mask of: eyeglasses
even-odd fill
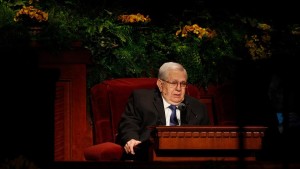
[[[166,80],[160,79],[163,81],[169,84],[171,88],[174,88],[178,86],[179,83],[181,88],[186,88],[187,86],[187,82],[182,81],[184,82],[173,81],[171,82]]]

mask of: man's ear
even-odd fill
[[[162,91],[162,83],[160,79],[158,79],[156,85],[157,83],[157,85],[159,89],[161,93]]]

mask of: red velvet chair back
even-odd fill
[[[91,88],[91,102],[94,124],[94,144],[97,144],[105,142],[116,142],[115,137],[117,133],[117,128],[121,115],[124,111],[129,96],[134,89],[145,88],[155,88],[156,84],[157,78],[119,78],[121,79],[106,80],[101,83],[96,85]],[[194,97],[200,99],[200,92],[197,87],[189,84],[187,88],[186,94]]]

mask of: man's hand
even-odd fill
[[[125,145],[124,148],[127,154],[131,154],[134,155],[135,154],[134,149],[134,147],[141,143],[142,142],[134,139],[129,140]]]

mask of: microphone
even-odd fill
[[[184,103],[180,103],[178,106],[178,109],[182,112],[186,110],[186,105]]]

